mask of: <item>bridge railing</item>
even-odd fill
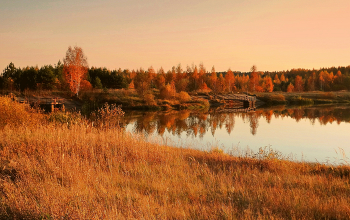
[[[234,99],[237,100],[252,101],[256,101],[256,96],[240,95],[230,94],[232,95],[224,96],[217,96],[220,98],[226,100]]]

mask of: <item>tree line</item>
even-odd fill
[[[161,95],[165,98],[169,98],[180,92],[187,92],[200,91],[217,93],[232,92],[267,92],[280,91],[287,92],[318,91],[329,91],[350,90],[350,66],[344,67],[340,67],[322,68],[318,70],[298,69],[294,69],[286,71],[272,72],[267,72],[257,71],[257,67],[253,66],[250,72],[239,72],[229,69],[224,72],[216,72],[214,66],[208,72],[203,64],[188,66],[184,68],[179,64],[166,71],[162,68],[156,71],[152,66],[146,70],[142,68],[134,70],[125,69],[111,70],[105,68],[87,67],[87,73],[81,81],[80,90],[103,89],[117,89],[126,88],[135,89],[142,98],[150,93],[150,89],[159,89]],[[64,64],[60,61],[53,66],[47,65],[40,67],[36,66],[21,68],[17,68],[12,62],[5,68],[0,76],[0,89],[17,90],[69,90],[69,80],[64,73]]]

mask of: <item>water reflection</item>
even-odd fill
[[[273,116],[277,119],[282,119],[286,117],[292,118],[297,122],[303,119],[308,119],[313,126],[317,120],[322,125],[335,122],[339,124],[342,122],[350,122],[350,106],[297,107],[287,108],[284,106],[277,106],[277,107],[266,109],[259,109],[254,112],[250,112],[246,113],[242,112],[229,112],[229,110],[217,109],[211,109],[208,111],[192,111],[188,110],[164,112],[130,112],[125,114],[124,120],[124,124],[133,124],[133,131],[138,133],[141,132],[148,134],[152,134],[156,131],[159,135],[163,135],[166,130],[173,135],[180,136],[184,131],[188,136],[197,137],[197,136],[202,137],[209,131],[214,137],[216,130],[224,128],[229,135],[233,130],[235,125],[235,120],[240,117],[244,122],[249,122],[251,135],[257,135],[259,124],[259,120],[263,118],[267,123],[271,122]]]

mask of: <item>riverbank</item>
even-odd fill
[[[27,91],[23,93],[14,92],[18,101],[22,101],[29,99],[37,101],[43,98],[58,98],[62,99],[67,110],[78,110],[87,115],[101,107],[105,103],[114,104],[122,106],[123,110],[161,111],[168,110],[182,110],[186,109],[193,110],[199,110],[224,105],[223,100],[218,99],[217,96],[207,92],[195,92],[188,94],[187,93],[177,94],[172,98],[168,99],[163,99],[159,98],[159,91],[155,89],[152,91],[152,95],[140,98],[136,91],[132,89],[127,90],[123,89],[114,90],[99,90],[89,91],[81,93],[79,97],[72,96],[68,91]],[[302,105],[325,104],[350,104],[350,91],[326,92],[316,91],[318,92],[294,92],[290,93],[284,92],[259,93],[249,94],[257,97],[255,105],[257,107],[280,105]],[[2,95],[11,93],[10,92],[2,91]]]
[[[283,104],[298,105],[303,105],[308,104],[306,105],[319,104],[334,104],[341,103],[350,104],[350,91],[328,92],[314,91],[316,92],[294,92],[290,93],[284,92],[260,93],[256,94],[258,99],[264,102],[264,105],[279,105]]]
[[[76,114],[58,112],[44,115],[0,96],[1,119],[2,123],[0,134],[0,194],[1,200],[0,219],[56,219],[60,218],[75,219],[153,219],[157,218],[164,219],[263,219],[267,218],[282,219],[347,219],[350,214],[350,192],[349,188],[350,166],[343,165],[336,167],[321,164],[301,163],[290,161],[271,149],[258,152],[246,156],[236,157],[223,153],[220,149],[214,148],[208,152],[172,147],[146,141],[145,137],[132,135],[116,127],[95,121],[95,125]],[[109,119],[105,110],[100,120]]]

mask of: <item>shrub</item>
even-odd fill
[[[119,127],[119,119],[124,116],[124,112],[122,110],[120,106],[116,106],[115,104],[110,105],[107,103],[105,103],[103,107],[98,110],[96,114],[95,112],[92,116],[92,119],[95,119],[96,124],[101,128]]]
[[[280,94],[276,94],[278,95],[272,95],[269,97],[268,98],[266,101],[269,103],[276,104],[286,104],[286,100],[284,95]]]
[[[286,100],[284,95],[280,94],[276,94],[278,95],[273,95],[271,96],[271,100],[281,101],[285,101]]]
[[[187,102],[191,100],[191,98],[189,94],[187,92],[181,91],[177,96],[179,101],[182,102]]]
[[[0,97],[0,127],[2,127],[8,124],[13,125],[24,125],[35,124],[39,121],[43,119],[43,115],[36,113],[38,112],[34,109],[30,108],[30,106],[26,104],[17,103],[16,101],[11,100],[11,98],[7,97]]]
[[[303,98],[300,96],[296,97],[293,97],[289,100],[291,104],[301,104],[299,105],[308,104],[312,104],[314,103],[312,99],[304,98]]]
[[[157,104],[154,99],[154,95],[150,93],[146,93],[148,94],[145,94],[144,99],[147,105],[155,105]]]
[[[49,114],[48,119],[49,122],[60,123],[65,124],[63,123],[72,124],[79,124],[81,123],[83,119],[80,113],[76,112],[70,113],[72,112],[65,112],[59,111],[57,112],[53,112]]]

